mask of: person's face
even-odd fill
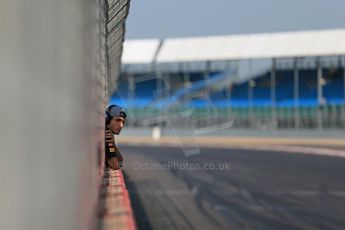
[[[125,122],[125,119],[121,117],[115,117],[110,121],[109,128],[113,133],[117,135],[120,134],[121,131],[124,126]]]

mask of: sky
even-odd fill
[[[126,25],[126,39],[156,38],[160,39],[176,37],[184,37],[222,35],[274,32],[323,29],[345,28],[345,0],[131,0],[130,10]]]

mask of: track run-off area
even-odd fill
[[[139,229],[315,229],[343,229],[345,225],[345,159],[342,155],[344,152],[341,146],[331,149],[324,149],[319,146],[313,147],[285,146],[265,146],[225,147],[215,145],[211,147],[199,147],[191,154],[196,147],[161,144],[156,146],[143,144],[135,145],[127,143],[119,145],[125,158],[124,173],[136,220]]]

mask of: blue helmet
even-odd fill
[[[108,105],[105,111],[105,118],[106,120],[110,120],[114,117],[121,117],[125,119],[126,119],[126,115],[127,116],[123,108],[117,105]]]

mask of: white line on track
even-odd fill
[[[339,157],[345,157],[345,150],[339,150],[323,148],[310,147],[296,146],[271,145],[222,145],[204,144],[197,147],[202,148],[211,148],[234,149],[254,150],[259,151],[270,151],[290,153],[295,153],[319,155]],[[155,144],[149,143],[127,143],[123,145],[134,146],[139,146],[162,147],[178,147],[181,145],[170,143],[153,143]],[[184,145],[183,148],[188,147],[188,145]],[[195,145],[191,146],[191,148],[195,148]]]

